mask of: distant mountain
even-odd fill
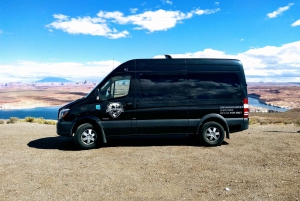
[[[49,77],[42,79],[35,82],[74,82],[63,78],[55,77]]]

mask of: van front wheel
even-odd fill
[[[97,137],[98,135],[95,129],[91,124],[87,123],[80,125],[77,129],[75,135],[75,142],[78,147],[82,149],[89,149],[94,148],[96,147]]]
[[[217,146],[221,145],[224,139],[225,134],[224,129],[219,123],[215,122],[208,122],[204,124],[199,134],[200,140],[204,142],[206,145],[211,146]]]

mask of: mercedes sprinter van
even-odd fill
[[[229,138],[231,133],[248,129],[249,115],[246,80],[242,64],[239,60],[231,59],[174,59],[167,55],[165,59],[140,59],[130,60],[120,65],[110,73],[87,95],[60,108],[58,112],[57,134],[63,136],[74,137],[76,145],[82,149],[88,149],[96,147],[98,143],[107,143],[106,136],[117,135],[193,134],[198,136],[199,140],[210,146],[216,146],[221,145],[225,137]]]

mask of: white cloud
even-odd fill
[[[221,10],[218,8],[216,9],[204,9],[206,10],[197,9],[193,11],[191,11],[197,15],[210,14],[211,14],[215,13]]]
[[[164,31],[174,27],[183,20],[188,19],[193,17],[193,15],[212,14],[219,11],[219,9],[212,10],[208,9],[204,10],[197,9],[190,12],[184,13],[180,11],[168,11],[161,9],[154,11],[145,11],[144,13],[126,16],[122,13],[118,11],[112,12],[106,12],[100,11],[97,15],[99,18],[104,19],[111,20],[116,23],[121,24],[129,24],[138,25],[134,29],[138,30],[145,29],[151,32],[158,31]]]
[[[289,3],[288,5],[284,7],[280,7],[275,11],[271,13],[269,13],[267,14],[268,18],[274,18],[281,14],[285,11],[287,11],[290,7],[294,5],[294,3]]]
[[[66,78],[73,81],[82,81],[87,80],[99,82],[103,78],[114,68],[121,64],[120,62],[111,60],[105,61],[99,61],[83,63],[71,62],[49,63],[43,63],[28,61],[21,61],[17,63],[13,64],[5,65],[0,65],[1,83],[16,82],[33,82],[39,80],[43,78],[52,76],[57,77],[61,77]]]
[[[292,27],[299,26],[300,26],[300,19],[298,20],[291,25]]]
[[[67,16],[60,14],[54,14],[53,17],[57,19],[59,21],[63,21],[68,20],[69,16]]]
[[[139,25],[134,29],[145,29],[151,32],[158,31],[166,30],[175,27],[178,22],[185,19],[191,18],[193,16],[189,13],[184,13],[177,11],[167,11],[160,9],[161,10],[153,11],[147,11],[141,14],[136,15],[132,16],[128,16],[127,18],[129,22],[135,25]]]
[[[250,49],[247,51],[234,55],[227,54],[221,51],[210,49],[205,49],[205,50],[192,53],[178,54],[172,54],[171,56],[174,58],[227,58],[238,59],[242,61],[247,79],[248,82],[260,81],[271,82],[300,82],[300,41],[290,43],[283,45],[279,47],[273,46],[268,46],[260,48]],[[163,58],[163,56],[157,56],[154,58]]]
[[[112,39],[127,37],[129,34],[128,30],[119,31],[114,28],[110,28],[109,26],[114,23],[118,25],[135,25],[134,30],[140,30],[144,29],[151,32],[158,31],[164,31],[174,27],[183,20],[191,18],[195,15],[212,14],[219,11],[221,9],[212,9],[214,10],[208,9],[203,10],[199,9],[193,10],[190,12],[185,13],[180,11],[176,11],[166,10],[161,9],[154,11],[146,11],[139,14],[134,14],[138,9],[131,9],[132,15],[125,16],[122,12],[118,11],[108,12],[104,11],[100,11],[97,15],[97,17],[92,17],[88,16],[73,18],[60,14],[56,14],[52,16],[57,20],[45,26],[51,30],[55,29],[59,29],[71,34],[82,34],[99,36],[103,36]]]
[[[51,28],[64,30],[62,31],[72,34],[81,34],[99,36],[103,36],[107,37],[111,39],[114,39],[126,37],[129,33],[127,30],[119,32],[115,29],[110,29],[106,23],[105,21],[100,18],[83,17],[73,18],[69,19],[69,17],[61,14],[56,14],[52,16],[57,20],[45,26],[49,28],[50,29],[48,30],[53,31]]]
[[[0,30],[0,35],[2,32],[2,30]]]
[[[166,0],[166,3],[172,5],[174,3],[172,1],[168,0]]]
[[[219,5],[220,3],[219,2],[215,2],[215,5]]]
[[[130,8],[130,12],[133,14],[137,12],[138,10],[138,8]]]
[[[168,0],[160,0],[164,3],[162,4],[167,4],[172,5],[174,3],[172,1]]]

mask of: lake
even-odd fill
[[[11,117],[25,118],[25,117],[29,116],[37,118],[42,117],[45,119],[52,119],[56,120],[57,118],[58,109],[62,106],[53,106],[51,107],[42,107],[26,109],[20,109],[4,110],[0,110],[0,119],[8,119]]]
[[[29,116],[37,118],[42,117],[45,119],[52,119],[56,120],[58,113],[57,115],[58,109],[62,106],[55,106],[51,107],[43,107],[26,109],[6,110],[0,110],[0,119],[8,119],[11,117],[25,118],[25,117]],[[249,102],[249,106],[250,105],[257,107],[266,108],[272,110],[279,111],[283,112],[289,110],[287,109],[275,107],[260,103],[258,99],[248,97]]]
[[[278,111],[283,112],[287,111],[289,109],[283,108],[281,108],[268,105],[260,103],[259,100],[254,98],[248,97],[249,105],[257,107],[266,108],[266,109]]]

